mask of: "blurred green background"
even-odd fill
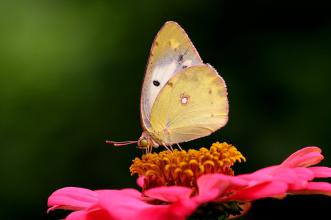
[[[79,186],[93,189],[135,187],[135,177],[131,177],[128,169],[133,158],[142,154],[133,146],[117,148],[104,144],[105,139],[120,140],[137,139],[141,134],[139,106],[140,91],[149,51],[153,38],[165,21],[174,19],[186,30],[204,61],[213,65],[225,79],[228,87],[230,103],[230,120],[226,127],[208,137],[184,144],[185,148],[208,146],[215,140],[231,142],[247,157],[248,162],[236,166],[236,173],[250,172],[261,167],[278,163],[295,150],[307,145],[316,145],[322,148],[327,159],[321,164],[331,166],[331,140],[330,135],[331,113],[331,23],[330,8],[317,2],[282,3],[270,0],[246,1],[154,1],[150,0],[136,1],[9,1],[1,0],[0,5],[0,207],[0,219],[57,219],[53,216],[45,214],[47,197],[56,189],[66,186]],[[273,216],[284,216],[289,211],[295,216],[302,214],[302,218],[318,215],[331,205],[330,199],[322,196],[296,196],[283,201],[263,200],[255,203],[251,212],[244,219],[269,219]]]

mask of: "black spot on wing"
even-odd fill
[[[153,85],[158,87],[160,84],[160,82],[156,80],[153,80]]]
[[[178,61],[177,59],[178,64],[182,64],[183,63],[184,55],[182,54],[181,53],[178,57]]]

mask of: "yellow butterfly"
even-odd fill
[[[142,88],[140,107],[143,132],[138,141],[126,141],[122,142],[106,141],[117,146],[121,146],[133,143],[137,143],[140,148],[146,149],[146,152],[150,152],[153,147],[157,147],[161,145],[168,149],[174,144],[185,142],[209,135],[222,127],[227,123],[229,110],[226,86],[224,80],[220,77],[215,69],[208,64],[204,64],[194,46],[185,32],[176,22],[167,21],[158,33],[152,45],[146,71]]]

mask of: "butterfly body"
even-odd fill
[[[175,144],[192,140],[209,135],[225,125],[228,119],[228,107],[227,90],[224,80],[220,77],[215,69],[208,64],[203,63],[196,49],[183,29],[176,22],[168,21],[161,29],[155,37],[150,53],[142,88],[140,104],[141,120],[143,131],[141,136],[137,142],[139,147],[149,149],[162,145],[166,147]],[[113,144],[122,145],[130,142],[112,142]]]

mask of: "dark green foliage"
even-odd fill
[[[215,0],[207,1],[177,0],[157,1],[153,0],[135,1],[120,1],[52,0],[44,1],[28,0],[22,1],[2,0],[0,4],[0,203],[0,219],[45,219],[47,197],[56,189],[66,186],[78,186],[92,189],[136,187],[135,179],[128,173],[131,160],[141,152],[133,146],[115,148],[104,144],[105,139],[120,140],[129,140],[138,138],[141,132],[139,113],[140,90],[148,54],[154,36],[164,22],[168,20],[176,20],[185,28],[204,61],[213,65],[224,78],[228,88],[230,104],[229,122],[223,129],[206,138],[183,144],[183,148],[207,146],[216,140],[234,143],[247,159],[247,162],[234,167],[235,173],[251,172],[262,167],[278,163],[291,153],[303,146],[316,145],[322,148],[327,162],[331,157],[330,125],[331,121],[331,88],[331,15],[329,7],[318,1],[305,2],[260,0],[256,1],[233,1]],[[260,209],[249,212],[250,219],[270,219],[268,215],[261,217]],[[319,205],[314,212],[319,213],[318,207],[328,207]]]
[[[193,215],[189,217],[189,220],[211,220],[215,219],[220,220],[225,220],[231,215],[235,216],[240,214],[242,210],[240,207],[238,202],[228,202],[226,203],[210,203],[203,205],[200,206]]]

